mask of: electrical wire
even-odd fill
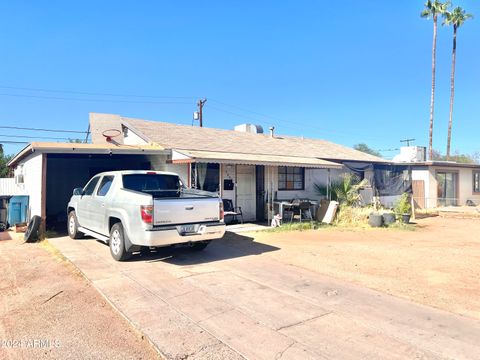
[[[35,136],[17,135],[4,134],[0,134],[0,137],[6,138],[4,137],[11,138],[17,138],[34,139],[38,139],[57,140],[71,140],[71,138],[53,137]]]
[[[18,97],[29,98],[47,99],[54,100],[78,101],[85,102],[98,102],[121,103],[127,103],[150,104],[186,104],[191,105],[191,102],[175,102],[171,101],[167,102],[155,101],[138,101],[120,100],[98,99],[71,98],[60,97],[46,96],[34,95],[14,94],[0,93],[0,96]]]
[[[18,90],[35,91],[55,93],[76,94],[80,95],[99,96],[127,97],[142,98],[146,98],[169,99],[196,99],[199,97],[188,96],[190,97],[184,96],[163,96],[141,95],[126,94],[110,93],[104,93],[88,92],[65,90],[60,90],[40,88],[21,87],[17,87],[0,85],[0,88]]]
[[[16,141],[5,141],[1,140],[0,143],[1,144],[28,144],[28,142]]]
[[[7,129],[23,130],[32,131],[54,132],[63,133],[75,133],[84,134],[87,132],[86,131],[66,130],[51,129],[39,128],[18,127],[10,126],[0,126],[0,128]]]

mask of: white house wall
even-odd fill
[[[477,169],[456,167],[433,167],[432,166],[422,169],[412,169],[412,180],[423,180],[425,185],[426,208],[435,208],[437,205],[437,184],[436,175],[437,171],[454,172],[458,173],[458,205],[462,206],[466,205],[467,200],[471,200],[480,205],[480,194],[473,194],[473,172],[478,171]]]
[[[23,165],[23,169],[24,181],[23,189],[29,197],[29,218],[35,215],[41,216],[41,212],[42,180],[42,154],[39,152],[35,152],[24,159],[19,165]]]
[[[147,144],[147,142],[139,136],[129,129],[125,129],[124,134],[123,143],[127,145],[143,145]]]
[[[330,174],[330,182],[339,179],[341,175],[348,171],[345,169],[317,169],[305,168],[305,183],[304,190],[278,190],[278,167],[274,167],[275,190],[277,191],[277,199],[283,200],[300,199],[319,199],[322,197],[315,192],[315,184],[326,186],[328,182],[329,172]]]
[[[432,189],[436,189],[436,183],[432,185],[432,180],[435,181],[435,180],[431,173],[431,169],[427,168],[422,169],[412,169],[412,181],[424,181],[425,207],[427,208],[431,208],[436,206],[436,193],[434,190],[434,194],[431,193]]]
[[[446,168],[440,167],[430,167],[430,185],[431,189],[430,192],[430,196],[437,198],[437,188],[436,173],[440,171],[450,172],[454,172],[458,173],[458,205],[462,206],[466,205],[467,200],[472,200],[475,204],[480,204],[480,194],[473,194],[473,171],[479,171],[478,169],[466,168],[460,168],[450,167]]]

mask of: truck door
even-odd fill
[[[114,180],[114,176],[106,175],[108,176],[103,176],[97,189],[97,190],[91,200],[91,207],[90,211],[91,219],[91,230],[99,233],[104,235],[108,235],[107,213],[106,210],[107,208],[106,201],[108,198],[109,191]]]
[[[77,217],[79,225],[88,229],[91,229],[91,221],[92,217],[90,211],[91,207],[92,197],[97,186],[100,178],[101,177],[97,176],[90,180],[84,188],[83,194],[78,202],[77,207]]]

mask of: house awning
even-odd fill
[[[197,162],[202,163],[244,164],[245,165],[264,165],[287,166],[294,166],[310,168],[330,168],[339,169],[343,166],[333,162],[315,158],[307,157],[273,155],[253,154],[226,152],[200,151],[174,149],[176,150],[172,150],[172,163],[176,164],[187,163],[193,163]]]

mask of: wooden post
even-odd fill
[[[46,231],[46,208],[47,188],[46,184],[47,178],[47,154],[42,154],[42,165],[41,188],[41,192],[40,196],[41,202],[41,222],[39,230],[39,237],[42,241],[45,237]]]

